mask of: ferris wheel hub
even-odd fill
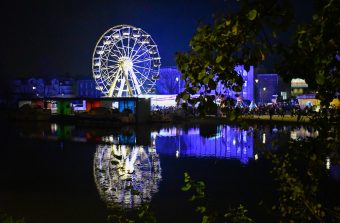
[[[119,60],[119,65],[124,71],[128,71],[132,69],[133,65],[133,63],[131,59],[132,58],[126,57],[121,57]]]

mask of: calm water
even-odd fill
[[[4,123],[1,128],[2,144],[0,151],[0,209],[15,217],[24,217],[29,222],[107,222],[107,216],[117,213],[117,209],[134,210],[144,201],[149,203],[160,222],[198,222],[194,215],[192,203],[188,202],[189,194],[180,190],[183,185],[183,173],[187,172],[195,179],[205,181],[209,206],[217,210],[244,204],[249,210],[249,215],[258,222],[268,222],[268,211],[272,208],[258,205],[263,200],[270,204],[275,202],[277,192],[273,177],[270,172],[271,164],[261,157],[264,151],[273,151],[285,148],[289,140],[297,140],[307,137],[316,137],[319,133],[310,127],[302,126],[276,126],[272,125],[254,126],[243,129],[237,126],[219,125],[181,126],[140,126],[136,128],[128,126],[116,129],[81,127],[51,123]],[[325,160],[324,197],[334,203],[339,204],[340,185],[339,168]]]

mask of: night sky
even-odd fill
[[[68,75],[78,77],[92,77],[91,62],[93,50],[99,37],[109,28],[121,24],[129,24],[141,28],[151,35],[159,47],[160,54],[162,58],[162,66],[175,66],[175,52],[189,50],[188,44],[197,26],[199,21],[208,21],[214,12],[230,9],[231,6],[222,0],[95,0],[72,1],[68,0],[45,0],[29,1],[19,0],[2,2],[0,11],[1,25],[1,43],[0,73],[3,77],[52,76],[63,76]]]

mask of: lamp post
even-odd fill
[[[263,87],[262,91],[263,89],[263,95],[265,95],[266,87]]]
[[[179,77],[176,77],[176,82],[178,82],[178,95],[180,92],[180,81]]]
[[[258,83],[259,81],[256,77],[255,82],[255,91],[256,103],[259,103],[259,95],[260,97],[258,90]]]

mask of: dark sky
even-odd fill
[[[86,0],[79,1],[63,0],[39,0],[37,1],[10,1],[1,5],[1,56],[0,69],[1,75],[12,76],[28,76],[63,75],[67,73],[72,75],[91,76],[91,63],[92,53],[98,39],[106,30],[113,26],[121,24],[129,24],[143,29],[150,34],[158,45],[163,66],[170,66],[175,65],[174,52],[188,50],[188,43],[196,28],[199,20],[205,20],[211,17],[212,13],[220,8],[220,0]]]
[[[92,53],[98,39],[110,27],[121,24],[129,24],[141,28],[151,35],[159,47],[160,54],[162,58],[162,66],[175,66],[175,52],[189,50],[188,44],[200,20],[208,21],[213,13],[230,6],[222,0],[75,0],[40,0],[34,1],[15,0],[2,2],[0,10],[0,22],[1,26],[0,43],[1,54],[0,61],[0,75],[12,77],[29,76],[52,76],[69,74],[73,76],[92,77],[91,65]]]

